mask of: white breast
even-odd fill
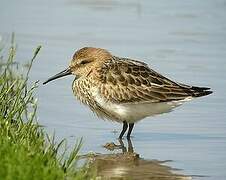
[[[113,103],[101,96],[97,88],[96,88],[92,91],[93,96],[98,104],[106,111],[118,118],[114,120],[119,122],[126,121],[132,123],[138,121],[146,117],[155,115],[169,112],[174,108],[180,105],[184,102],[190,100],[191,100],[191,98],[187,98],[184,100],[168,102],[156,103],[130,103],[132,104],[126,103],[117,104],[119,103]]]

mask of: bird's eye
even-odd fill
[[[86,59],[83,60],[79,63],[82,65],[92,62],[90,60]]]

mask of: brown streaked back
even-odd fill
[[[191,86],[186,85],[175,82],[167,78],[151,69],[144,63],[126,58],[121,58],[113,56],[111,59],[104,63],[102,69],[101,73],[102,83],[100,86],[100,92],[107,100],[118,103],[138,103],[153,102],[151,103],[164,102],[182,100],[188,97],[197,97],[207,95],[212,93],[212,91],[207,91],[208,88],[202,88]]]

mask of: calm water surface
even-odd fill
[[[143,60],[156,70],[178,81],[196,85],[213,87],[214,95],[197,99],[182,106],[171,113],[145,119],[135,126],[132,138],[134,149],[143,158],[149,160],[156,159],[160,161],[173,160],[165,164],[174,168],[181,169],[180,174],[195,175],[193,179],[207,179],[220,180],[226,179],[226,102],[226,10],[226,0],[209,0],[203,1],[199,0],[183,1],[178,0],[168,1],[164,0],[156,1],[134,0],[129,1],[109,0],[55,0],[47,1],[41,0],[37,1],[25,0],[18,1],[14,0],[2,0],[0,10],[0,44],[9,42],[12,31],[16,33],[16,41],[18,45],[17,59],[22,62],[27,62],[32,55],[32,50],[39,44],[44,46],[34,64],[31,75],[31,81],[38,80],[42,81],[67,67],[74,50],[84,46],[104,47],[116,55]],[[71,90],[71,83],[74,77],[67,77],[44,86],[40,84],[37,95],[39,100],[39,111],[38,122],[46,126],[48,132],[55,132],[58,139],[67,138],[71,146],[79,136],[84,138],[84,144],[81,153],[86,153],[91,151],[105,154],[109,153],[101,146],[107,142],[115,141],[121,129],[121,125],[114,123],[100,120],[85,107],[75,100]]]

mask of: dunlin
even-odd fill
[[[89,106],[91,110],[101,118],[123,123],[123,128],[119,136],[120,140],[128,129],[127,137],[129,140],[135,122],[136,122],[146,117],[168,112],[185,102],[197,97],[204,96],[213,93],[206,87],[199,87],[186,85],[181,83],[175,82],[151,69],[146,63],[131,59],[118,57],[113,55],[105,49],[89,47],[85,47],[75,52],[68,68],[45,81],[43,85],[55,79],[72,74],[75,78],[72,85],[74,95],[83,103]]]

